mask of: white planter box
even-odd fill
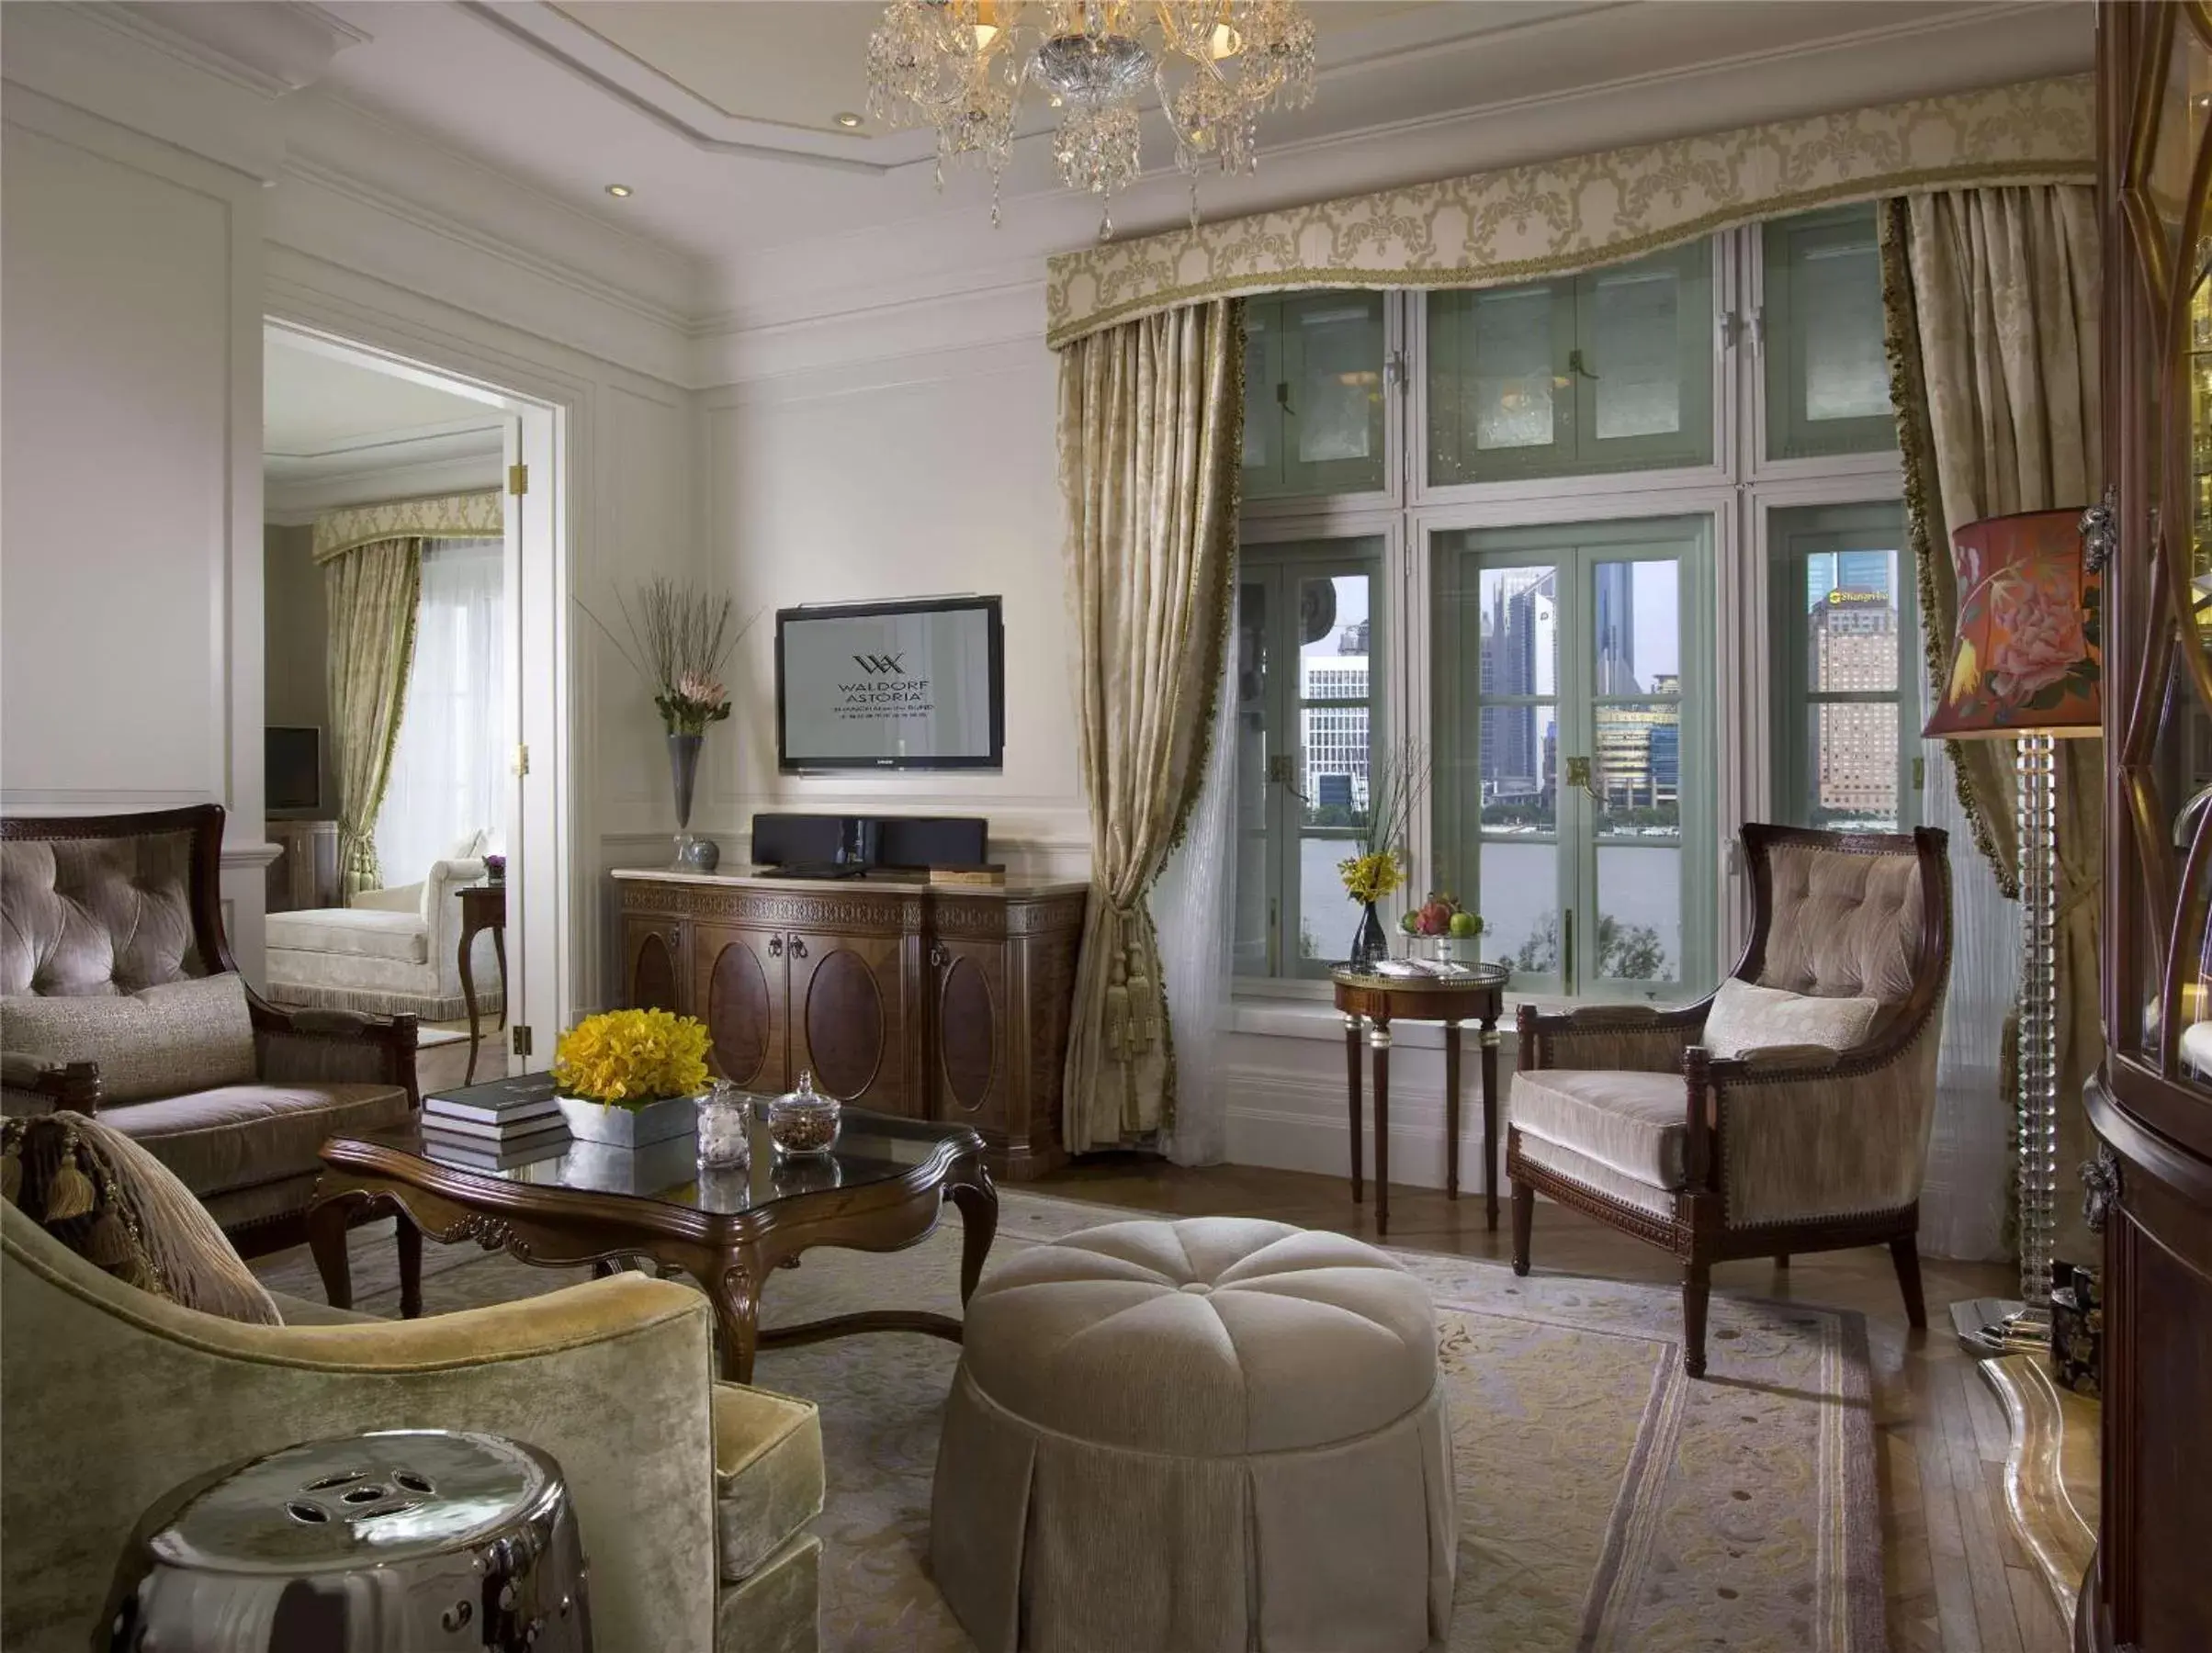
[[[580,1097],[559,1096],[557,1099],[572,1136],[581,1141],[627,1149],[696,1134],[697,1099],[692,1095],[664,1099],[636,1108],[604,1105]]]

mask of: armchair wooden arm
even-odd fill
[[[278,1006],[248,992],[260,1076],[270,1083],[370,1083],[392,1085],[405,1089],[412,1102],[421,1101],[416,1069],[418,1018],[408,1012],[386,1018],[344,1010]]]
[[[1673,1072],[1701,1032],[1711,998],[1668,1010],[1642,1005],[1582,1005],[1563,1013],[1540,1013],[1533,1004],[1522,1003],[1517,1013],[1517,1069],[1563,1068],[1651,1072]]]
[[[0,1111],[10,1117],[25,1117],[65,1110],[95,1115],[104,1096],[104,1085],[96,1062],[59,1063],[45,1058],[16,1052],[0,1052]]]

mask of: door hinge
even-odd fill
[[[526,495],[528,489],[529,473],[526,464],[515,463],[507,468],[507,491],[511,496],[519,497]]]
[[[1917,756],[1913,759],[1911,788],[1916,793],[1924,791],[1925,786],[1925,758]]]
[[[514,1055],[526,1058],[533,1054],[533,1031],[530,1026],[524,1024],[516,1024],[512,1027],[512,1049]]]
[[[516,777],[526,777],[530,771],[530,754],[527,743],[516,745],[513,764],[513,771]]]
[[[1386,387],[1403,394],[1407,388],[1410,381],[1404,351],[1392,351],[1387,355],[1384,365],[1384,380]]]

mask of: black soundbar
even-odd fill
[[[988,821],[982,817],[887,816],[784,814],[756,814],[752,822],[751,860],[761,867],[787,869],[793,876],[853,876],[875,868],[977,868],[987,865]]]

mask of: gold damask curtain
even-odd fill
[[[2051,185],[1936,192],[1887,203],[1882,229],[1882,257],[1892,385],[1905,467],[1908,518],[1919,574],[1932,693],[1944,692],[1959,604],[1948,540],[1952,528],[1992,516],[2090,504],[2100,484],[2101,442],[2097,342],[2101,251],[2094,189]],[[2097,1000],[2097,897],[2104,815],[2102,741],[2074,738],[2059,742],[2058,835],[2059,1159],[2065,1183],[2092,1149],[2081,1104],[2082,1085],[2104,1054]],[[1961,804],[2006,895],[2019,894],[2013,742],[1980,740],[1950,743]],[[2059,1254],[2094,1255],[2074,1198],[2060,1199]]]
[[[382,883],[373,833],[385,793],[412,668],[418,615],[423,540],[404,536],[356,545],[324,562],[329,626],[327,681],[339,810],[342,895],[344,900]]]
[[[1060,354],[1058,455],[1066,521],[1068,585],[1078,634],[1078,754],[1092,828],[1091,891],[1078,973],[1063,1104],[1066,1143],[1071,1153],[1110,1148],[1160,1130],[1172,1114],[1173,1065],[1158,945],[1146,898],[1200,791],[1232,602],[1241,458],[1243,326],[1240,303],[1218,300],[1146,318],[1084,337]]]

